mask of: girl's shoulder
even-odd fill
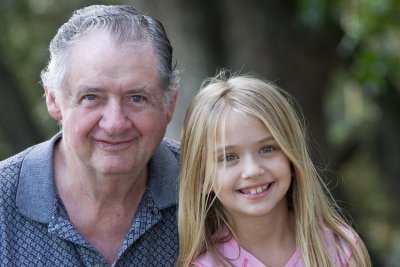
[[[202,267],[207,267],[216,266],[216,263],[213,256],[210,252],[206,252],[204,253],[196,259],[194,260],[192,264],[195,266]]]
[[[336,261],[340,261],[341,265],[339,266],[347,266],[350,259],[352,255],[352,251],[351,246],[356,245],[358,238],[358,236],[353,232],[351,230],[344,227],[340,227],[343,237],[329,228],[326,229],[323,234],[323,238],[326,244],[331,255]],[[351,244],[348,243],[351,242]]]
[[[193,263],[195,266],[202,267],[230,266],[243,266],[262,267],[266,266],[253,255],[240,246],[234,237],[230,236],[229,239],[216,245],[217,252],[224,258],[218,259],[212,253],[208,251],[203,254],[196,259]]]
[[[346,239],[350,241],[353,245],[357,242],[358,238],[358,236],[353,232],[349,229],[344,227],[340,227],[341,235],[340,234],[335,232],[330,228],[326,228],[323,234],[324,241],[328,244],[333,243],[340,246],[340,247],[344,249],[344,248],[348,247],[348,242],[347,244]],[[345,238],[341,237],[344,236]]]
[[[230,258],[238,258],[238,255],[240,255],[240,248],[236,241],[232,236],[229,240],[216,244],[216,248],[219,253],[225,257]],[[201,267],[206,267],[219,266],[218,262],[214,254],[209,251],[204,252],[204,253],[194,260],[193,264],[196,266]]]

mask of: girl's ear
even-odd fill
[[[61,121],[62,119],[62,113],[59,105],[58,100],[55,96],[53,92],[52,92],[45,86],[44,88],[45,92],[46,102],[47,108],[50,115],[53,119],[57,121]]]

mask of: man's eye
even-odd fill
[[[133,95],[135,96],[131,96],[131,98],[132,102],[139,103],[143,101],[144,99],[144,97],[139,95]]]
[[[99,98],[95,95],[86,95],[85,94],[84,99],[89,101],[93,101]]]

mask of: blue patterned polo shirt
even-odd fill
[[[90,243],[83,238],[70,222],[62,203],[58,196],[54,185],[52,160],[54,143],[62,137],[60,132],[50,140],[32,147],[12,157],[0,162],[0,266],[108,266],[103,257]],[[130,229],[118,253],[117,259],[112,266],[175,266],[178,250],[178,236],[176,216],[177,208],[177,184],[179,157],[179,146],[175,141],[164,139],[149,163],[149,176],[147,188],[134,218]]]

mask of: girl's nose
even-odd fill
[[[265,173],[264,167],[262,165],[259,161],[259,159],[258,159],[253,156],[246,156],[243,162],[243,170],[241,176],[242,179],[246,179],[254,177],[257,177]]]

